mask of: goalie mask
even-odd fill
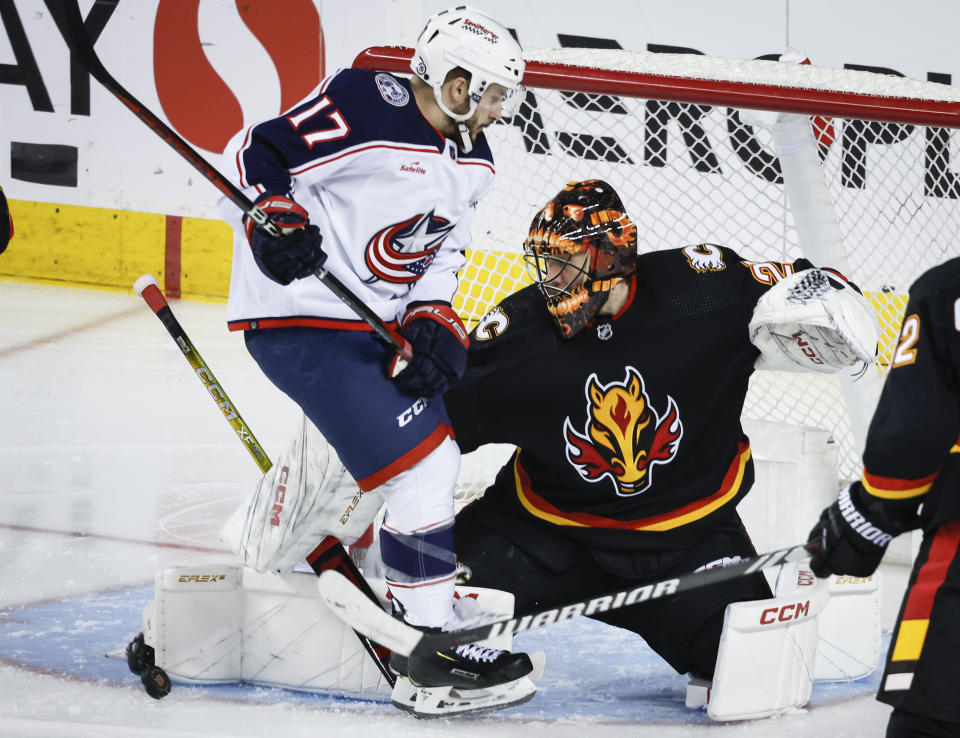
[[[534,217],[524,248],[526,268],[546,299],[548,311],[557,324],[563,338],[569,339],[591,323],[608,300],[612,287],[637,270],[637,229],[626,213],[618,195],[610,185],[600,179],[570,183]]]

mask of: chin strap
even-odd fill
[[[477,105],[471,105],[471,109],[465,114],[458,114],[449,109],[443,102],[442,97],[441,87],[438,86],[433,88],[434,97],[442,112],[452,119],[456,124],[459,139],[459,143],[462,153],[467,154],[471,152],[473,148],[473,142],[468,128],[466,123],[476,110]]]
[[[473,143],[470,133],[465,121],[457,121],[457,128],[459,135],[462,154],[468,154],[472,151]]]

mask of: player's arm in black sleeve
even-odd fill
[[[484,400],[488,395],[487,388],[489,376],[496,372],[495,359],[496,352],[489,352],[477,347],[473,334],[471,334],[471,344],[468,354],[467,368],[462,378],[445,393],[444,400],[457,441],[462,453],[468,453],[487,443],[497,442],[491,432],[494,422],[491,416],[493,404]]]
[[[553,327],[538,292],[527,288],[507,297],[480,320],[471,333],[467,367],[462,379],[443,396],[458,442],[464,454],[488,443],[518,443],[514,435],[516,398],[525,395],[524,377],[529,373],[522,370],[531,356],[543,355],[555,341]]]
[[[893,533],[916,527],[918,509],[960,435],[960,388],[958,384],[957,343],[960,338],[957,324],[957,288],[950,289],[936,271],[926,275],[912,288],[898,343],[891,361],[891,369],[868,432],[862,480],[851,489],[851,498]]]
[[[958,382],[958,309],[957,274],[934,270],[914,283],[888,377],[868,432],[862,478],[842,491],[838,500],[823,511],[808,540],[815,548],[809,565],[820,578],[833,573],[867,576],[875,571],[892,537],[920,526],[919,508],[927,499],[960,436],[960,386]]]

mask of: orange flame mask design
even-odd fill
[[[598,482],[605,477],[611,478],[618,496],[631,496],[644,492],[653,483],[653,465],[668,463],[675,457],[683,430],[675,400],[668,396],[667,412],[661,417],[651,405],[640,374],[634,367],[627,367],[624,381],[601,386],[595,373],[588,378],[585,389],[587,400],[587,419],[583,434],[576,432],[568,416],[565,423],[566,454],[568,460],[587,482]]]

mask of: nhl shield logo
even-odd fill
[[[684,430],[674,398],[668,396],[666,412],[661,416],[653,407],[646,393],[642,376],[635,368],[627,366],[625,380],[601,385],[595,373],[590,376],[585,386],[587,416],[583,433],[577,433],[568,417],[565,422],[566,458],[584,480],[594,483],[607,478],[613,483],[617,496],[627,497],[643,493],[653,483],[653,466],[671,462],[675,456]]]

